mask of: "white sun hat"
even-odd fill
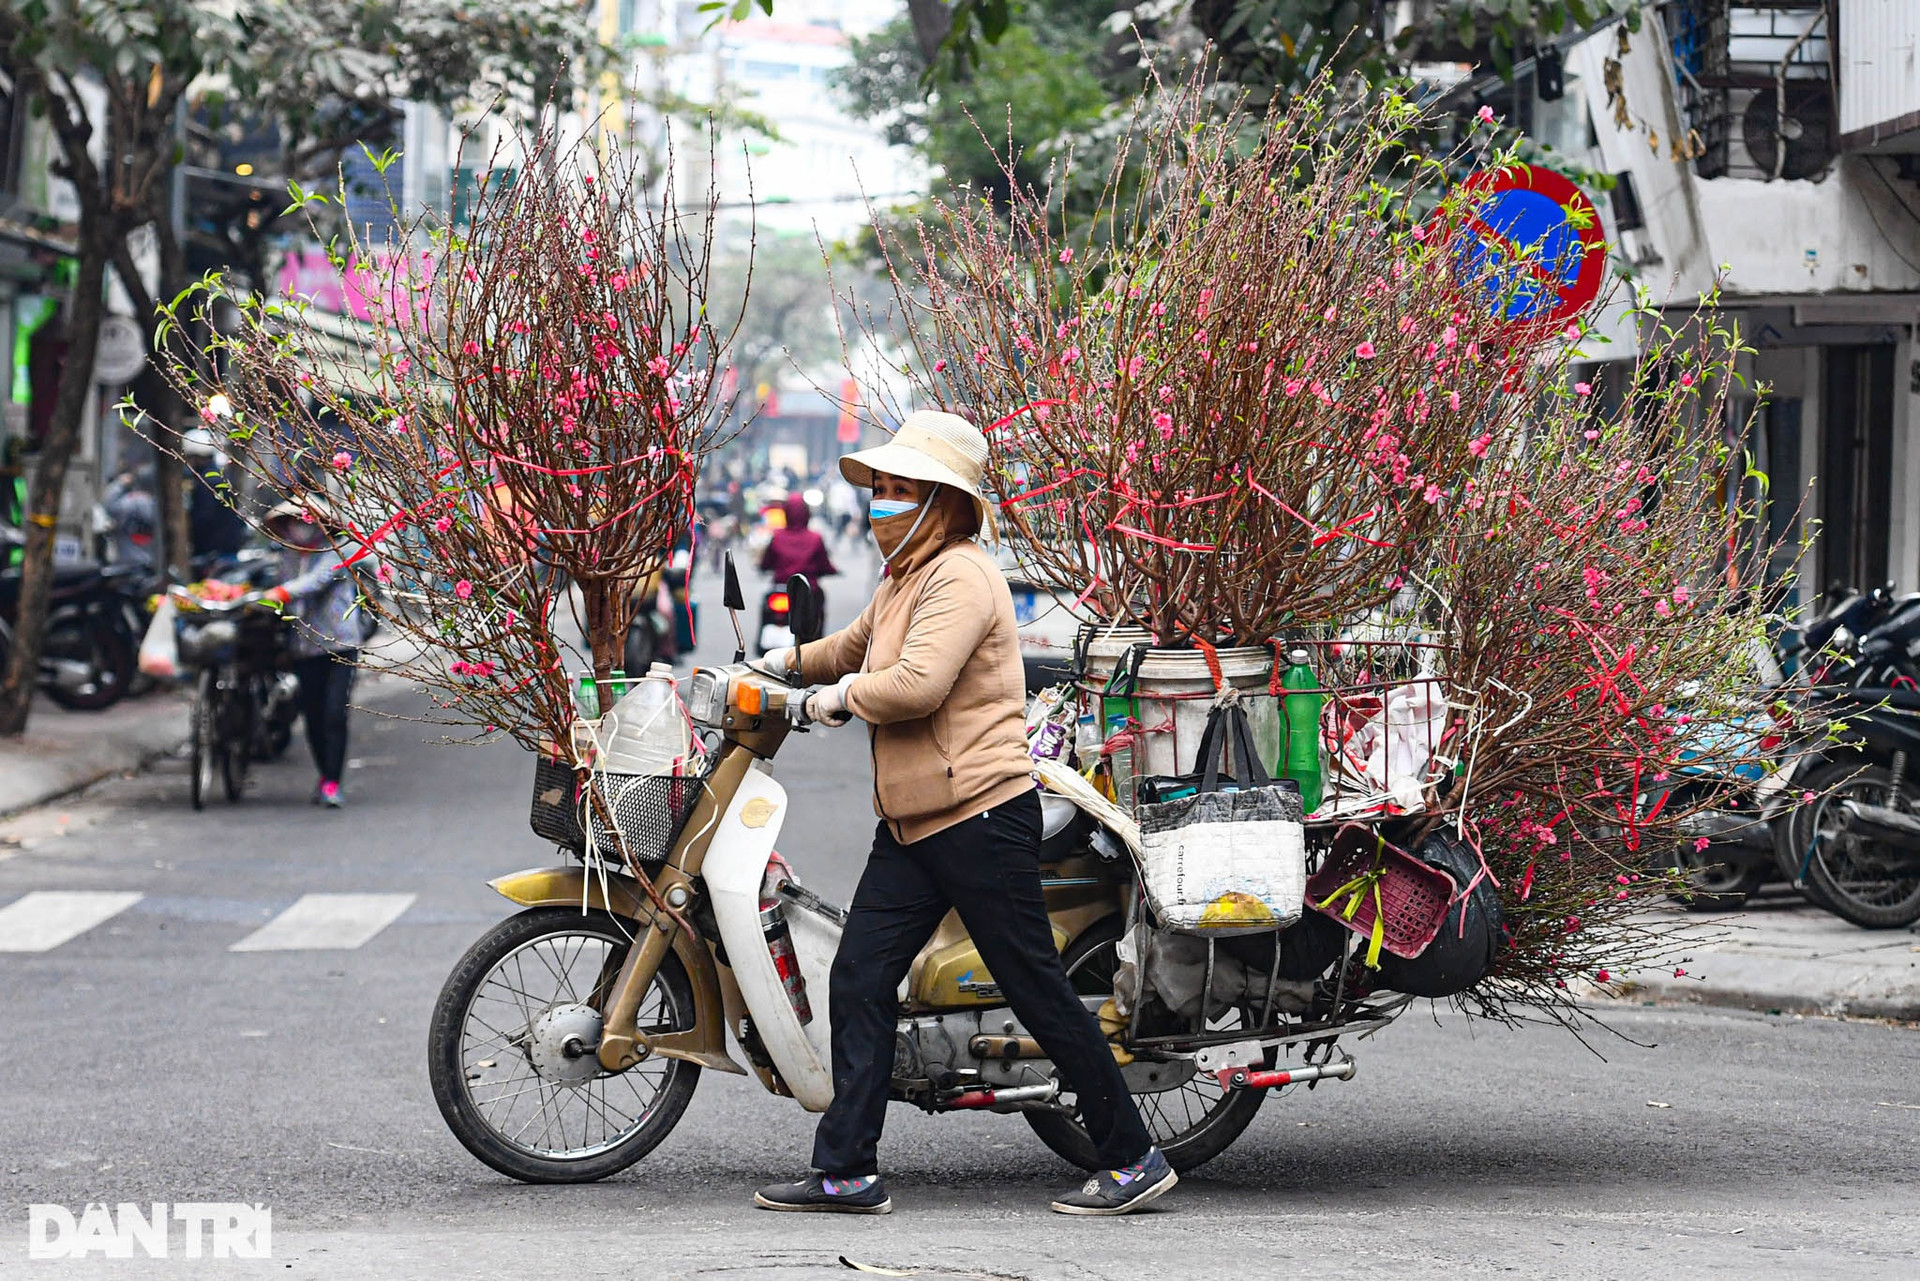
[[[995,527],[992,502],[981,492],[989,448],[984,434],[965,418],[947,412],[923,410],[910,413],[887,443],[843,456],[838,462],[842,475],[854,485],[871,489],[875,471],[940,484],[962,492],[972,499],[978,511],[983,532],[992,537]]]

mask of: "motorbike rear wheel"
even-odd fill
[[[1891,805],[1892,774],[1881,766],[1840,763],[1810,773],[1804,786],[1817,797],[1806,805],[1802,829],[1811,850],[1807,874],[1831,912],[1865,929],[1901,928],[1920,920],[1920,853],[1846,831],[1837,802],[1849,799],[1872,805]]]
[[[678,1059],[650,1058],[621,1073],[604,1072],[593,1055],[600,1036],[600,1017],[632,938],[645,927],[604,912],[555,907],[530,909],[504,920],[480,938],[456,966],[439,995],[430,1023],[428,1069],[436,1103],[454,1136],[479,1160],[503,1174],[528,1183],[579,1183],[602,1179],[641,1160],[673,1130],[691,1100],[700,1072],[698,1065]],[[640,1005],[636,1026],[653,1036],[691,1028],[694,999],[691,983],[679,958],[668,952]]]
[[[1265,1090],[1225,1090],[1210,1074],[1200,1073],[1171,1090],[1131,1095],[1154,1143],[1177,1171],[1187,1172],[1219,1156],[1245,1131],[1265,1100]],[[1063,958],[1077,990],[1084,995],[1110,995],[1118,961],[1116,946],[1123,930],[1117,917],[1088,930],[1069,947]],[[1088,1172],[1101,1168],[1096,1148],[1079,1118],[1056,1112],[1027,1111],[1022,1113],[1036,1136],[1061,1158]],[[1232,1026],[1231,1019],[1246,1017],[1237,1012],[1219,1021],[1221,1029]]]

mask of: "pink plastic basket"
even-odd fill
[[[1322,867],[1309,878],[1306,889],[1307,904],[1364,937],[1373,937],[1376,919],[1384,921],[1382,948],[1405,959],[1417,958],[1436,937],[1458,888],[1450,874],[1422,862],[1364,827],[1352,826],[1342,830]]]

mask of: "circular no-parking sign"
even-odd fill
[[[1461,279],[1481,295],[1499,319],[1529,330],[1555,328],[1582,312],[1597,298],[1604,275],[1606,247],[1598,211],[1585,194],[1565,176],[1541,167],[1517,163],[1503,168],[1478,172],[1464,181],[1450,218],[1449,247]]]

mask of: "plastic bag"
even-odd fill
[[[1448,705],[1436,682],[1420,679],[1390,689],[1383,701],[1377,697],[1330,700],[1323,724],[1329,775],[1339,781],[1326,789],[1330,798],[1319,817],[1375,812],[1389,805],[1395,813],[1415,813],[1424,807],[1423,790],[1429,779],[1434,753],[1444,732]]]
[[[142,673],[158,679],[171,680],[178,676],[180,667],[176,625],[177,611],[172,600],[163,598],[153,617],[140,645],[138,653],[138,667]]]

